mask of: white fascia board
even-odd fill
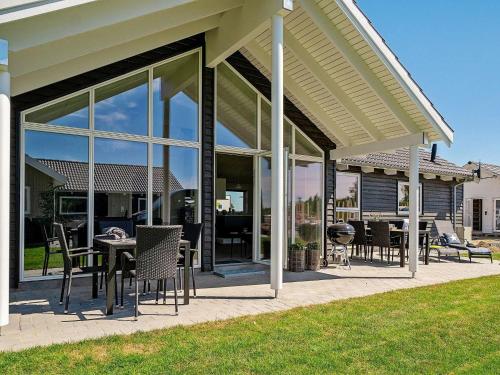
[[[51,12],[57,11],[72,7],[89,3],[95,2],[98,0],[55,0],[49,1],[17,0],[4,0],[0,5],[0,24],[12,22],[19,20],[36,16]]]
[[[414,102],[436,131],[440,135],[442,140],[449,146],[453,143],[454,133],[453,131],[434,107],[415,82],[394,54],[389,48],[370,22],[354,2],[353,0],[335,0],[340,8],[350,20],[354,26],[393,75],[394,77]]]
[[[330,155],[331,160],[340,160],[343,158],[380,152],[384,152],[404,147],[415,146],[428,146],[429,142],[424,132],[404,136],[358,145],[331,150]]]

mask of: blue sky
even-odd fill
[[[357,0],[358,4],[430,99],[449,124],[455,131],[455,142],[450,149],[441,144],[437,152],[442,156],[461,165],[471,159],[500,164],[500,20],[500,0],[427,0],[416,1],[388,0]]]

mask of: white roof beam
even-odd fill
[[[336,0],[337,4],[343,11],[378,56],[384,63],[389,70],[405,91],[414,102],[434,128],[441,136],[443,141],[449,146],[453,140],[454,136],[453,131],[446,123],[441,116],[408,73],[368,20],[352,0]]]
[[[228,0],[207,0],[199,3],[195,3],[131,20],[128,22],[124,22],[62,39],[10,54],[12,68],[11,73],[14,77],[55,65],[65,61],[72,60],[84,55],[102,50],[166,30],[170,29],[214,15],[219,15],[228,7]],[[205,31],[201,30],[194,33]]]
[[[378,97],[395,116],[406,129],[409,133],[414,133],[419,131],[418,127],[410,117],[404,110],[372,70],[368,66],[354,48],[350,44],[318,5],[314,1],[306,0],[300,0],[301,5],[317,26],[328,38],[335,46],[339,51],[371,88]]]
[[[170,29],[129,42],[116,45],[112,47],[82,56],[19,76],[13,77],[12,82],[12,96],[16,95],[80,74],[103,66],[156,48],[193,35],[197,33],[203,32],[217,27],[220,17],[219,15],[213,15],[202,20],[193,22],[171,29]]]
[[[395,138],[358,145],[332,150],[330,152],[330,156],[331,160],[340,160],[344,158],[360,155],[364,155],[372,153],[384,152],[390,150],[394,150],[401,147],[418,146],[428,146],[429,142],[425,133],[421,132]]]
[[[379,140],[383,138],[382,134],[370,120],[363,113],[344,91],[315,60],[310,54],[292,34],[292,33],[285,29],[285,48],[289,49],[296,57],[309,71],[316,79],[344,108],[354,119],[370,136],[374,140]]]
[[[224,13],[221,19],[220,26],[216,29],[206,33],[206,65],[212,68],[214,67],[245,45],[269,27],[272,16],[277,13],[284,15],[289,12],[284,7],[284,0],[246,0],[242,6]]]
[[[330,130],[331,134],[341,143],[336,146],[344,145],[342,146],[350,146],[352,142],[350,138],[325,112],[314,100],[311,100],[309,96],[301,86],[299,85],[284,71],[284,75],[285,89],[287,90],[309,110],[326,128]],[[250,53],[270,72],[271,60],[271,56],[264,51],[255,41],[252,41],[245,46]]]

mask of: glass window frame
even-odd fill
[[[401,196],[401,187],[404,186],[408,186],[408,190],[409,188],[409,181],[405,181],[399,180],[397,182],[397,214],[401,216],[409,216],[409,208],[408,206],[408,211],[402,210],[401,211],[401,207],[399,203],[402,197]],[[419,183],[419,215],[422,215],[423,211],[423,187],[422,183]]]
[[[147,199],[148,224],[152,224],[153,190],[153,146],[157,144],[169,146],[177,146],[198,149],[198,171],[197,205],[198,217],[201,217],[202,208],[201,191],[202,180],[201,175],[201,168],[202,164],[201,155],[202,103],[202,48],[200,47],[127,73],[62,97],[55,100],[49,101],[21,112],[20,137],[20,201],[19,208],[21,213],[19,220],[19,250],[20,254],[19,263],[20,281],[31,281],[61,278],[60,275],[26,277],[24,267],[24,235],[25,229],[24,220],[26,208],[32,209],[32,207],[25,207],[25,196],[31,192],[25,189],[25,135],[27,131],[36,131],[59,134],[85,136],[88,140],[89,169],[88,184],[88,241],[92,240],[94,232],[93,224],[94,208],[94,138],[100,138],[147,143],[148,184]],[[192,54],[198,54],[198,125],[197,130],[198,134],[197,141],[189,141],[157,137],[153,137],[153,69]],[[147,71],[148,80],[147,91],[147,135],[142,135],[105,131],[95,129],[94,108],[95,89],[112,83]],[[78,128],[67,126],[35,123],[26,121],[26,116],[31,113],[83,94],[88,94],[89,100],[89,128]]]
[[[63,200],[84,200],[87,206],[88,202],[88,197],[86,196],[76,196],[66,195],[62,195],[60,196],[59,197],[59,214],[62,215],[80,215],[87,214],[87,210],[84,212],[63,212],[62,210],[63,204]]]
[[[357,177],[358,181],[358,186],[357,197],[358,207],[337,207],[337,197],[335,194],[335,213],[340,212],[347,212],[354,213],[358,214],[358,219],[362,218],[361,217],[361,200],[362,180],[361,173],[349,172],[340,171],[336,171],[336,186],[338,186],[338,176],[348,176]]]

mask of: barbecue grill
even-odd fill
[[[348,255],[347,254],[347,246],[354,240],[355,230],[353,226],[346,223],[340,222],[335,224],[330,225],[327,229],[327,235],[332,244],[332,250],[323,260],[323,266],[326,267],[328,266],[328,257],[331,256],[334,260],[335,255],[339,255],[342,261],[349,266],[349,270],[351,268]]]

